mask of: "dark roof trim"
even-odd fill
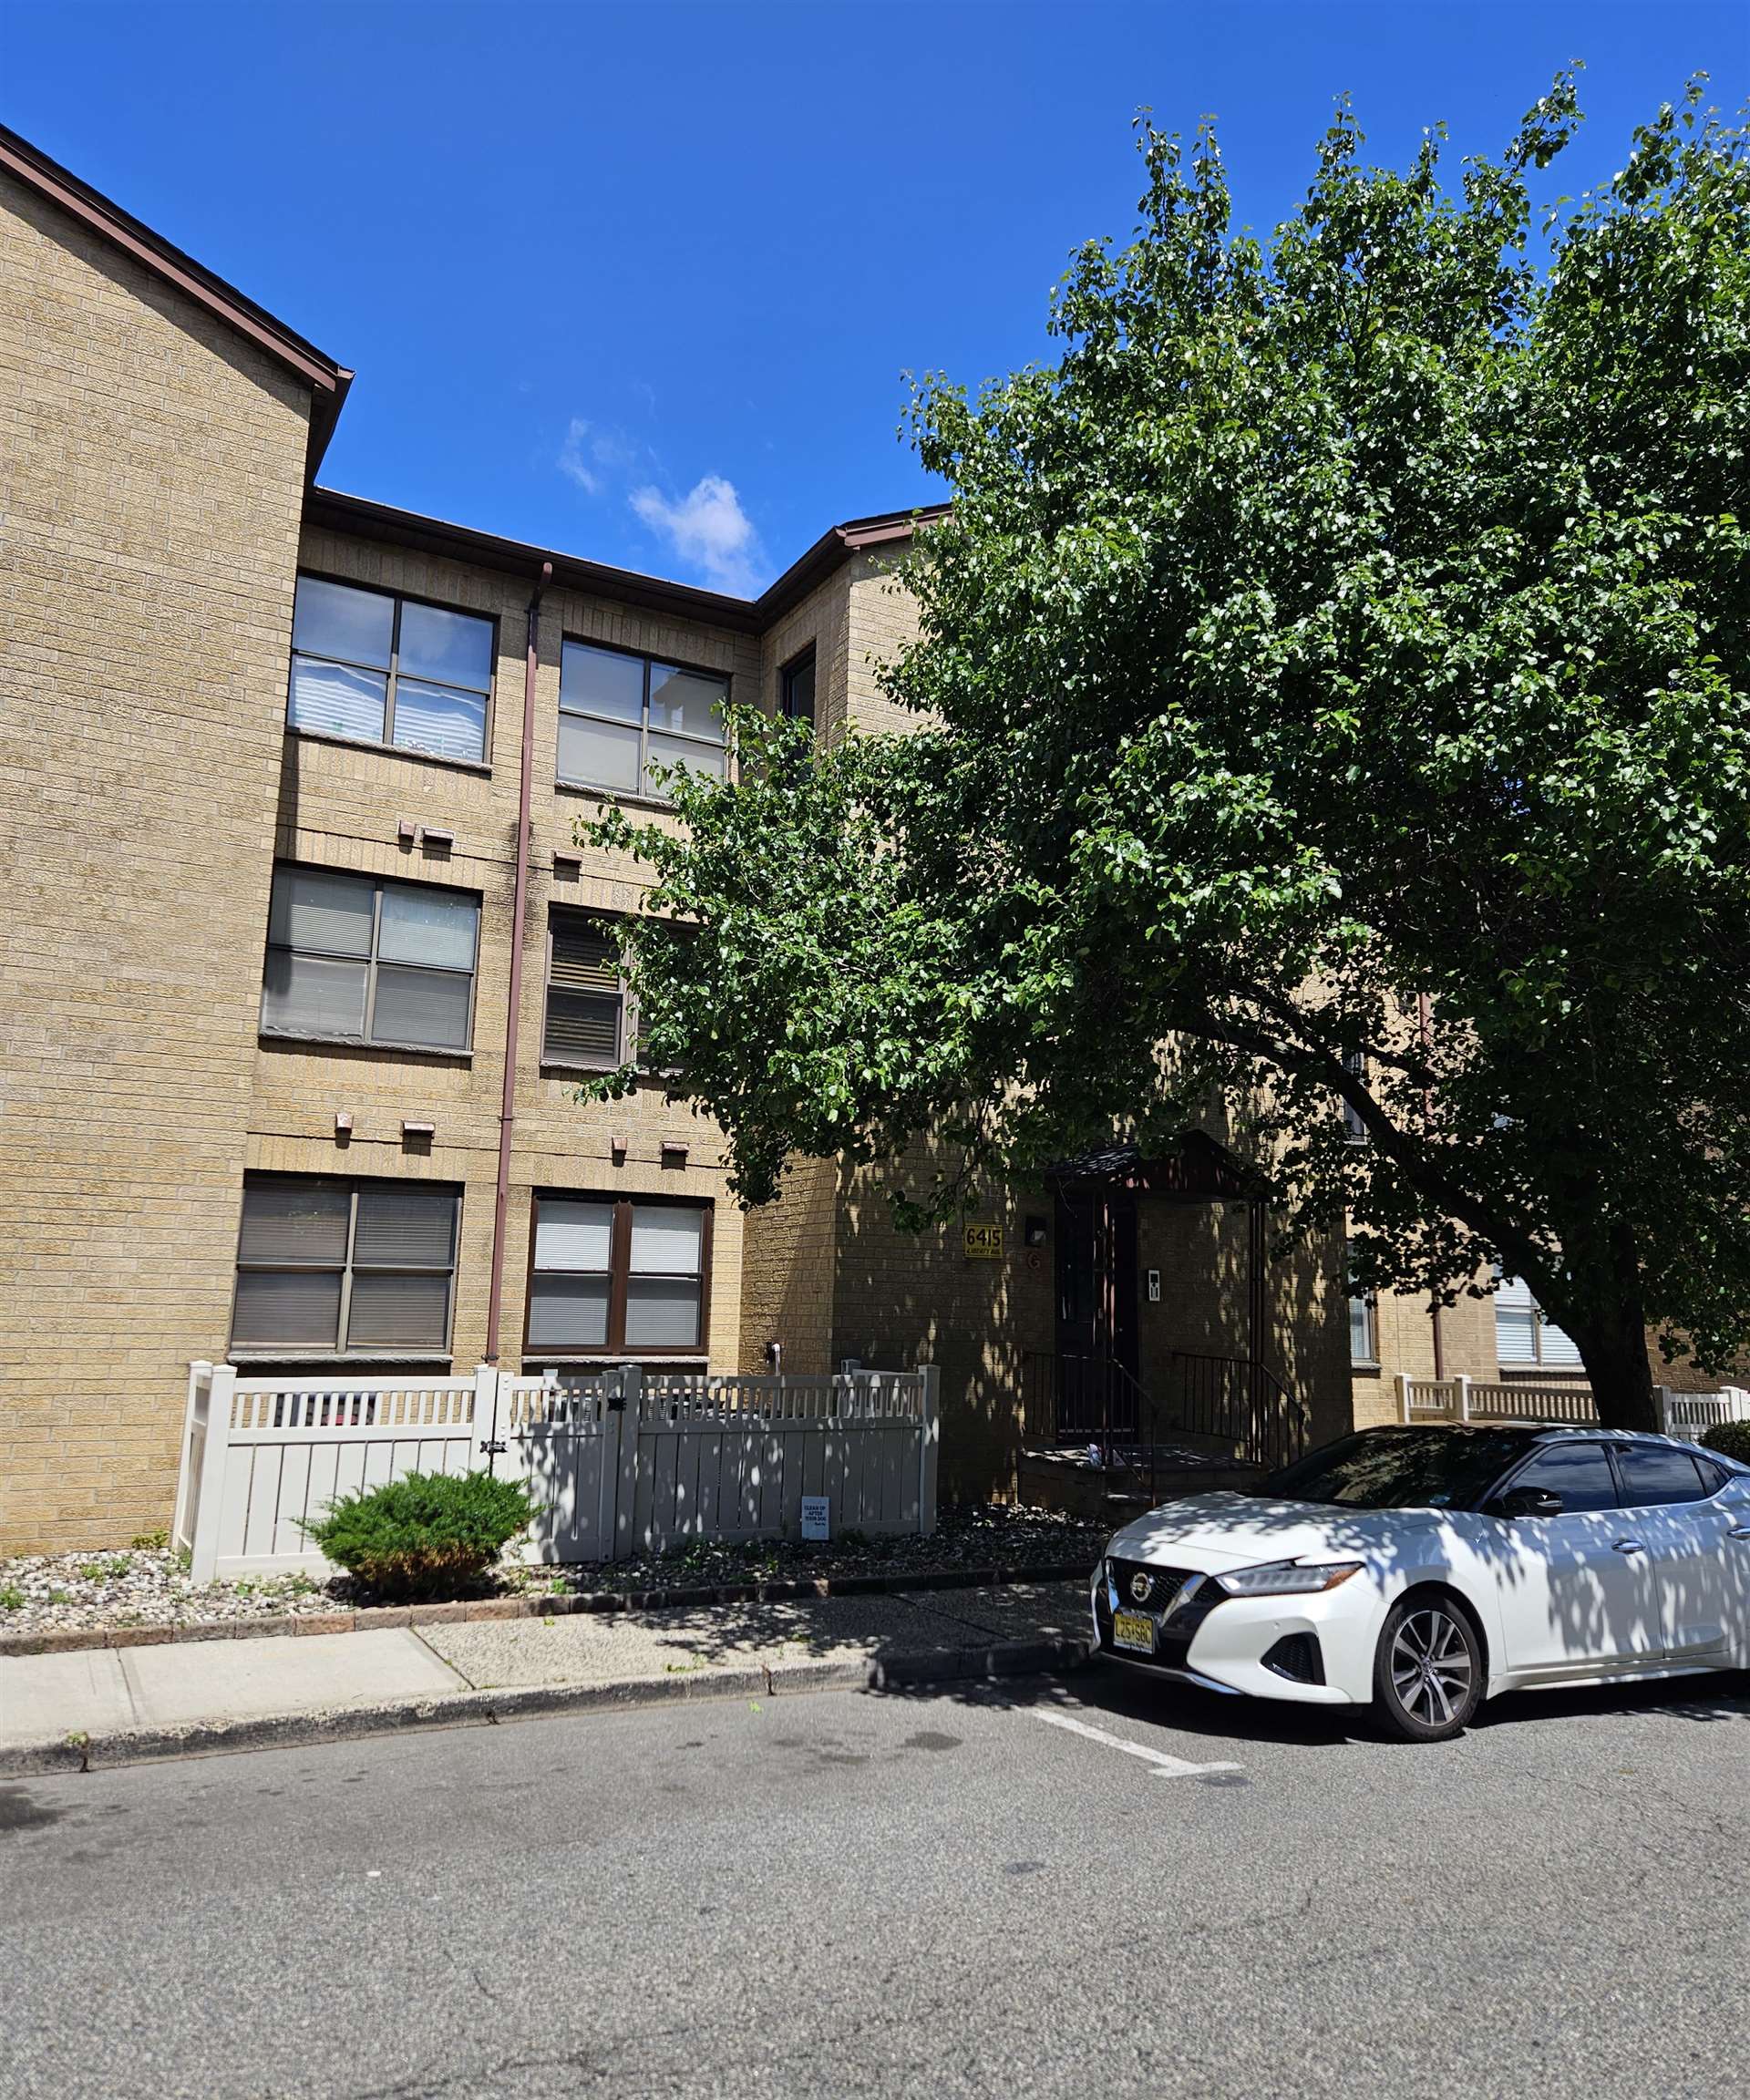
[[[267,311],[6,127],[0,125],[0,167],[139,262],[160,279],[176,287],[266,352],[311,386],[313,397],[306,468],[313,477],[321,461],[354,376]]]
[[[855,520],[830,529],[756,600],[743,599],[621,569],[326,489],[314,488],[306,499],[305,520],[313,525],[528,578],[551,561],[553,584],[746,633],[760,634],[859,550],[909,539],[917,526],[941,517],[948,506],[939,504]]]
[[[546,561],[552,563],[552,584],[745,632],[758,631],[753,602],[628,571],[326,489],[312,488],[305,500],[306,523],[531,580]]]
[[[830,529],[770,585],[756,602],[763,627],[788,612],[853,553],[876,546],[910,540],[916,529],[942,518],[950,506],[935,502],[909,510],[880,514],[839,524]]]
[[[1203,1131],[1185,1131],[1171,1151],[1146,1158],[1136,1144],[1122,1142],[1048,1166],[1043,1172],[1045,1181],[1065,1188],[1114,1186],[1180,1202],[1199,1203],[1216,1200],[1262,1201],[1268,1188],[1260,1173]]]

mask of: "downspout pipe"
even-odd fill
[[[544,592],[552,578],[552,563],[543,562],[528,607],[524,701],[520,764],[520,798],[513,896],[513,921],[495,1201],[493,1239],[485,1358],[494,1367],[499,1364],[501,1309],[510,1176],[514,1124],[528,879],[531,843],[531,794],[540,608]]]
[[[1436,1384],[1445,1382],[1445,1357],[1441,1304],[1438,1296],[1431,1297],[1430,1312],[1434,1377]],[[1433,1046],[1430,1002],[1427,993],[1418,993],[1418,1029],[1425,1057],[1431,1063]],[[1425,1086],[1422,1099],[1425,1137],[1432,1119],[1432,1091]]]

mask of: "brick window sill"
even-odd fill
[[[656,1351],[640,1354],[608,1352],[582,1353],[560,1349],[545,1350],[525,1348],[521,1355],[525,1375],[535,1375],[547,1366],[605,1371],[635,1368],[706,1373],[709,1361],[706,1354],[695,1350],[667,1355]]]
[[[642,793],[556,778],[554,785],[557,793],[585,798],[600,803],[612,802],[648,812],[674,814],[675,806],[671,799]]]
[[[314,1373],[319,1370],[367,1373],[374,1366],[415,1366],[427,1369],[441,1367],[448,1373],[454,1362],[449,1351],[384,1352],[345,1354],[335,1352],[252,1349],[230,1351],[224,1360],[237,1365],[262,1368],[284,1366],[289,1370]]]
[[[489,779],[493,771],[489,762],[453,758],[412,747],[350,736],[299,726],[287,722],[284,726],[284,735],[291,738],[346,750],[362,751]]]
[[[259,1029],[258,1039],[264,1045],[336,1049],[436,1061],[465,1067],[472,1065],[472,1048],[456,1049],[427,1045],[274,1029]]]

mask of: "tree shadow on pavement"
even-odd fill
[[[884,1699],[942,1700],[985,1708],[1058,1707],[1094,1717],[1101,1714],[1197,1737],[1323,1751],[1357,1742],[1395,1748],[1412,1747],[1383,1734],[1365,1707],[1306,1705],[1220,1694],[1165,1680],[1158,1682],[1097,1659],[1069,1674],[1001,1681],[986,1678],[947,1683],[889,1686],[877,1694]],[[1471,1730],[1491,1729],[1541,1718],[1584,1724],[1601,1718],[1637,1714],[1662,1714],[1684,1723],[1750,1723],[1750,1673],[1741,1672],[1679,1680],[1505,1694],[1480,1708]]]
[[[1019,1640],[1053,1643],[1086,1641],[1089,1632],[1085,1583],[1022,1585],[998,1591],[953,1590],[832,1596],[824,1599],[748,1601],[560,1620],[560,1626],[592,1624],[640,1632],[650,1647],[675,1666],[732,1663],[759,1657],[773,1665],[863,1660],[872,1671],[945,1652],[976,1651]]]
[[[887,1700],[944,1701],[988,1709],[1056,1708],[1092,1717],[1103,1716],[1210,1738],[1246,1740],[1323,1750],[1369,1735],[1367,1715],[1358,1709],[1289,1704],[1218,1694],[1168,1680],[1153,1681],[1096,1659],[1069,1674],[1004,1679],[979,1678],[947,1683],[891,1685],[874,1694]]]
[[[1472,1725],[1482,1729],[1539,1718],[1583,1720],[1649,1713],[1691,1723],[1750,1722],[1750,1672],[1738,1671],[1652,1681],[1574,1688],[1513,1691],[1484,1704]]]

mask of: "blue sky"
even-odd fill
[[[904,506],[935,493],[897,436],[908,367],[973,381],[1040,355],[1047,290],[1082,238],[1128,232],[1139,187],[1128,126],[1139,105],[1173,129],[1215,113],[1243,218],[1273,222],[1302,193],[1334,95],[1352,92],[1376,157],[1401,162],[1436,118],[1450,123],[1453,154],[1498,149],[1561,63],[1583,57],[1586,126],[1548,187],[1572,193],[1621,164],[1628,129],[1704,67],[1722,107],[1738,108],[1750,89],[1750,6],[1702,0],[1587,0],[1585,5],[1127,0],[805,0],[468,5],[236,1],[219,7],[3,0],[0,117],[284,318],[359,376],[323,471],[325,483],[559,549],[737,592],[757,589],[834,520]]]

